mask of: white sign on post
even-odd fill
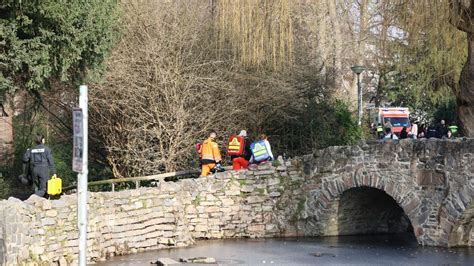
[[[78,172],[78,181],[77,185],[78,197],[78,207],[77,212],[79,235],[79,253],[78,266],[86,266],[87,252],[87,204],[88,182],[88,91],[87,85],[80,85],[79,108],[74,110],[74,159],[73,166],[75,171]]]
[[[83,142],[84,138],[83,131],[83,114],[81,108],[74,108],[73,113],[73,153],[72,168],[74,172],[81,173],[83,172]]]

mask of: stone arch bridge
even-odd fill
[[[423,245],[440,246],[473,245],[474,235],[474,205],[472,201],[474,194],[474,141],[470,139],[451,141],[432,139],[428,140],[375,141],[349,147],[331,147],[302,158],[302,167],[305,179],[301,186],[300,211],[295,228],[304,235],[331,235],[373,233],[394,233],[409,230],[413,231],[419,243]]]
[[[89,194],[88,261],[102,260],[112,256],[162,248],[181,247],[193,244],[195,239],[207,238],[301,236],[413,232],[420,244],[439,246],[474,246],[474,163],[474,139],[431,140],[372,141],[353,146],[332,147],[287,161],[280,160],[251,167],[247,170],[223,172],[207,177],[160,183],[156,186],[116,192],[97,192]],[[62,265],[74,264],[77,257],[78,234],[76,226],[77,195],[66,195],[51,201],[33,196],[24,202],[13,198],[0,201],[0,255],[5,265],[18,265],[30,263],[58,262]]]

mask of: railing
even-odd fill
[[[88,182],[88,187],[93,187],[103,185],[111,185],[111,191],[114,192],[116,188],[115,188],[117,184],[131,182],[135,182],[135,188],[140,188],[140,181],[153,181],[164,182],[166,178],[170,178],[177,177],[177,178],[185,176],[192,176],[197,177],[202,171],[195,169],[193,170],[178,171],[172,172],[159,174],[155,175],[136,177],[121,178],[117,178]],[[76,189],[77,184],[66,187],[64,187],[63,190],[64,193],[70,192]],[[222,168],[226,170],[231,170],[233,167],[227,166]]]

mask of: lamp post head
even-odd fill
[[[356,66],[352,66],[351,69],[354,73],[358,75],[362,73],[364,71],[365,71],[366,68],[364,66],[358,65],[354,65]]]

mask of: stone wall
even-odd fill
[[[280,184],[280,174],[286,171],[285,167],[274,168],[267,164],[246,171],[220,173],[206,178],[188,179],[177,182],[163,182],[157,187],[143,188],[118,192],[108,192],[90,193],[88,201],[88,261],[101,261],[112,256],[158,249],[193,245],[194,239],[207,238],[250,237],[269,237],[279,235],[278,222],[275,217],[277,202],[283,188]],[[77,220],[77,195],[67,195],[58,200],[48,200],[34,196],[23,202],[13,198],[0,202],[0,232],[5,231],[3,236],[6,246],[6,254],[7,265],[20,265],[30,263],[45,263],[67,265],[76,263],[78,241]]]
[[[457,246],[474,244],[474,161],[474,139],[459,139],[455,140],[413,140],[369,142],[354,146],[332,147],[286,162],[280,159],[272,164],[268,163],[238,172],[229,171],[204,178],[181,180],[177,182],[164,182],[155,187],[115,192],[89,193],[88,260],[93,261],[102,260],[112,256],[163,248],[191,246],[195,239],[206,238],[297,236],[321,236],[347,233],[398,232],[403,230],[408,218],[419,243],[423,245]],[[39,263],[67,265],[75,262],[78,242],[76,225],[77,195],[67,195],[58,200],[51,201],[33,196],[24,202],[11,198],[0,203],[0,251],[5,250],[6,265],[18,265],[22,263]],[[391,206],[366,206],[382,193],[393,199]],[[351,228],[345,225],[351,218],[359,221],[359,228]],[[390,224],[397,220],[400,214],[400,207],[403,212],[400,223],[390,229]],[[344,196],[348,194],[350,199],[357,201],[352,205],[345,203]],[[375,213],[362,214],[364,208],[376,209]],[[359,195],[349,194],[356,188],[364,192]],[[383,214],[389,214],[390,219],[382,219]],[[362,211],[355,212],[356,207]]]

